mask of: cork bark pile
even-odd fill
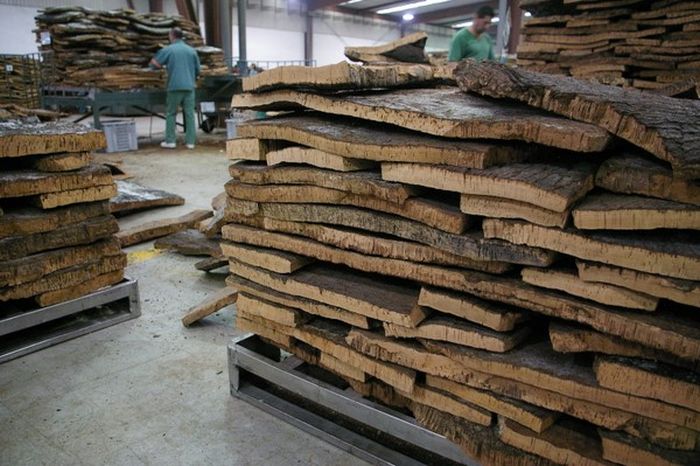
[[[93,163],[91,152],[102,148],[106,145],[103,133],[78,125],[66,123],[43,123],[13,120],[0,123],[0,285],[0,300],[8,315],[77,298],[103,287],[121,282],[126,264],[126,258],[115,235],[118,230],[116,219],[110,213],[109,200],[118,193],[109,168]]]
[[[463,89],[432,82],[383,79],[409,65],[387,65],[380,80],[342,78],[321,69],[278,71],[248,82],[249,92],[233,97],[234,108],[293,112],[242,124],[226,148],[231,162],[221,247],[230,264],[229,288],[238,291],[237,326],[339,376],[360,394],[412,412],[419,424],[447,436],[481,464],[697,464],[700,444],[700,330],[697,310],[700,306],[700,204],[694,122],[686,117],[695,109],[679,103],[662,111],[639,105],[639,95],[574,82],[552,83],[540,74],[526,75],[495,65],[464,64],[454,77]],[[627,124],[611,125],[615,117]],[[684,139],[673,129],[683,127]]]

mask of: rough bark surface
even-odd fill
[[[335,117],[331,119],[318,114],[303,114],[294,116],[282,116],[268,119],[246,122],[238,126],[238,134],[248,138],[257,138],[261,140],[282,140],[291,142],[346,157],[374,161],[387,161],[417,163],[429,163],[458,166],[469,168],[487,168],[491,166],[518,162],[526,159],[530,150],[523,145],[510,145],[502,143],[490,143],[441,138],[351,118]],[[265,160],[258,155],[254,160]]]
[[[610,140],[609,132],[593,125],[574,121],[515,103],[495,101],[491,99],[463,93],[453,88],[437,88],[343,95],[323,95],[286,90],[257,94],[240,94],[233,97],[232,106],[241,109],[275,110],[275,111],[309,109],[335,115],[350,116],[366,120],[390,124],[420,132],[438,136],[465,139],[521,140],[581,152],[597,152],[606,147]]]
[[[150,188],[131,181],[118,180],[116,183],[118,192],[116,197],[110,198],[110,210],[114,213],[131,211],[163,206],[184,205],[185,199],[178,195],[161,190]]]
[[[11,121],[0,122],[0,157],[13,157],[64,152],[89,152],[106,147],[106,140],[103,132],[89,128],[80,124],[56,122],[36,123],[15,120]]]
[[[690,179],[700,178],[700,123],[696,117],[700,112],[700,102],[598,84],[567,77],[554,76],[510,67],[492,62],[464,61],[458,68],[455,75],[462,89],[497,98],[515,99],[540,108],[577,120],[595,124],[644,149],[661,159],[671,163],[677,176]]]

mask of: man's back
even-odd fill
[[[162,65],[167,67],[168,73],[168,83],[167,90],[171,91],[180,90],[193,90],[196,85],[196,79],[199,74],[200,68],[199,58],[195,50],[180,39],[170,45],[160,50],[155,57],[156,61]]]

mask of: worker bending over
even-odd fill
[[[187,149],[194,149],[196,140],[195,111],[195,94],[196,80],[200,72],[200,63],[198,55],[195,49],[185,43],[183,39],[183,31],[177,27],[170,29],[169,37],[171,44],[161,50],[152,58],[150,63],[151,67],[159,69],[166,66],[168,75],[167,86],[166,111],[166,130],[165,141],[161,142],[161,147],[171,149],[176,148],[176,118],[178,106],[182,106],[186,133],[185,139]]]
[[[450,61],[460,61],[464,59],[469,58],[479,61],[490,60],[494,60],[493,43],[491,38],[486,31],[487,31],[494,16],[494,9],[488,6],[484,6],[478,9],[476,17],[469,28],[464,28],[457,32],[451,42],[448,59]]]

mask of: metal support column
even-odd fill
[[[497,27],[497,39],[496,43],[495,56],[499,59],[501,59],[504,50],[505,34],[507,23],[508,16],[507,15],[508,4],[508,0],[499,0],[498,8],[498,12],[499,20]]]
[[[307,11],[305,15],[305,21],[304,44],[304,57],[305,65],[311,66],[313,59],[313,17],[311,11]]]
[[[238,65],[240,74],[243,76],[247,75],[247,70],[248,66],[247,61],[247,51],[246,28],[246,6],[247,0],[238,0],[237,5],[238,31],[239,52],[238,54],[239,60]]]
[[[515,54],[520,41],[520,37],[523,18],[523,11],[520,7],[520,0],[510,0],[510,22],[509,20],[510,30],[508,38],[507,51],[510,54]]]
[[[219,0],[219,22],[220,36],[222,44],[221,45],[227,62],[227,66],[231,69],[233,64],[228,58],[233,56],[232,47],[232,22],[231,17],[232,15],[231,0]]]

